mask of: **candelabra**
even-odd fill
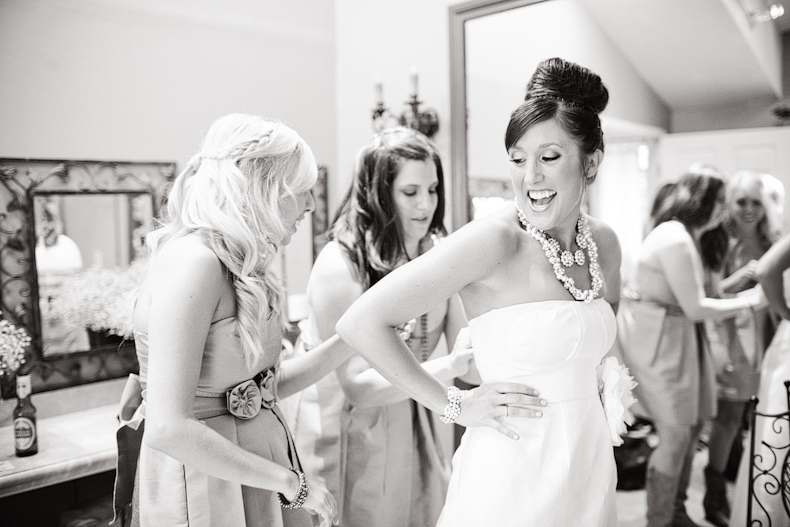
[[[418,96],[418,79],[416,71],[412,70],[411,76],[412,94],[410,98],[406,103],[408,107],[398,116],[394,115],[383,103],[383,87],[381,81],[377,80],[375,87],[377,98],[377,105],[372,111],[373,128],[376,133],[399,124],[414,129],[431,138],[435,135],[439,128],[439,121],[437,112],[432,108],[420,109],[421,102]]]

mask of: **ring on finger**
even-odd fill
[[[508,406],[506,406],[506,416],[509,416],[510,411],[510,407]]]

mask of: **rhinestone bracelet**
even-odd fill
[[[461,402],[464,397],[464,392],[455,386],[449,386],[447,394],[448,403],[444,409],[443,415],[441,415],[439,419],[446,424],[452,424],[460,414],[461,410]]]
[[[279,500],[282,507],[288,509],[295,509],[303,506],[308,496],[308,481],[304,473],[300,470],[293,468],[289,469],[298,475],[299,479],[299,487],[296,496],[292,501],[288,502],[281,493],[278,493]]]

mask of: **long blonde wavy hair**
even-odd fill
[[[196,232],[217,256],[232,277],[236,296],[237,326],[245,358],[250,366],[264,357],[263,329],[272,317],[278,317],[282,326],[286,325],[283,309],[283,289],[279,279],[270,269],[290,226],[283,222],[283,206],[299,194],[313,188],[317,178],[317,167],[312,151],[298,134],[283,123],[253,115],[232,114],[215,121],[206,134],[199,153],[190,160],[186,168],[175,180],[169,195],[162,227],[150,233],[145,240],[154,255],[168,241]]]

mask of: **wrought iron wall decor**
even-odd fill
[[[784,382],[787,398],[788,410],[780,413],[772,414],[756,411],[758,401],[757,397],[752,397],[750,404],[750,433],[748,479],[747,526],[762,527],[771,527],[775,525],[786,525],[790,515],[790,380]],[[762,436],[759,445],[755,443],[758,436]]]
[[[33,376],[33,390],[38,392],[119,377],[136,370],[137,364],[133,342],[129,340],[120,343],[99,342],[94,339],[87,349],[67,353],[48,355],[43,353],[39,285],[36,258],[37,235],[35,231],[34,201],[45,196],[78,196],[100,194],[128,194],[134,208],[134,200],[147,195],[151,197],[154,215],[161,209],[175,174],[175,163],[154,163],[53,160],[37,160],[5,158],[0,160],[0,308],[3,317],[16,325],[26,327],[32,338],[32,356],[27,366]],[[132,220],[129,224],[132,230],[129,250],[133,253],[139,250],[139,223]],[[10,395],[14,382],[3,382],[4,395]]]

